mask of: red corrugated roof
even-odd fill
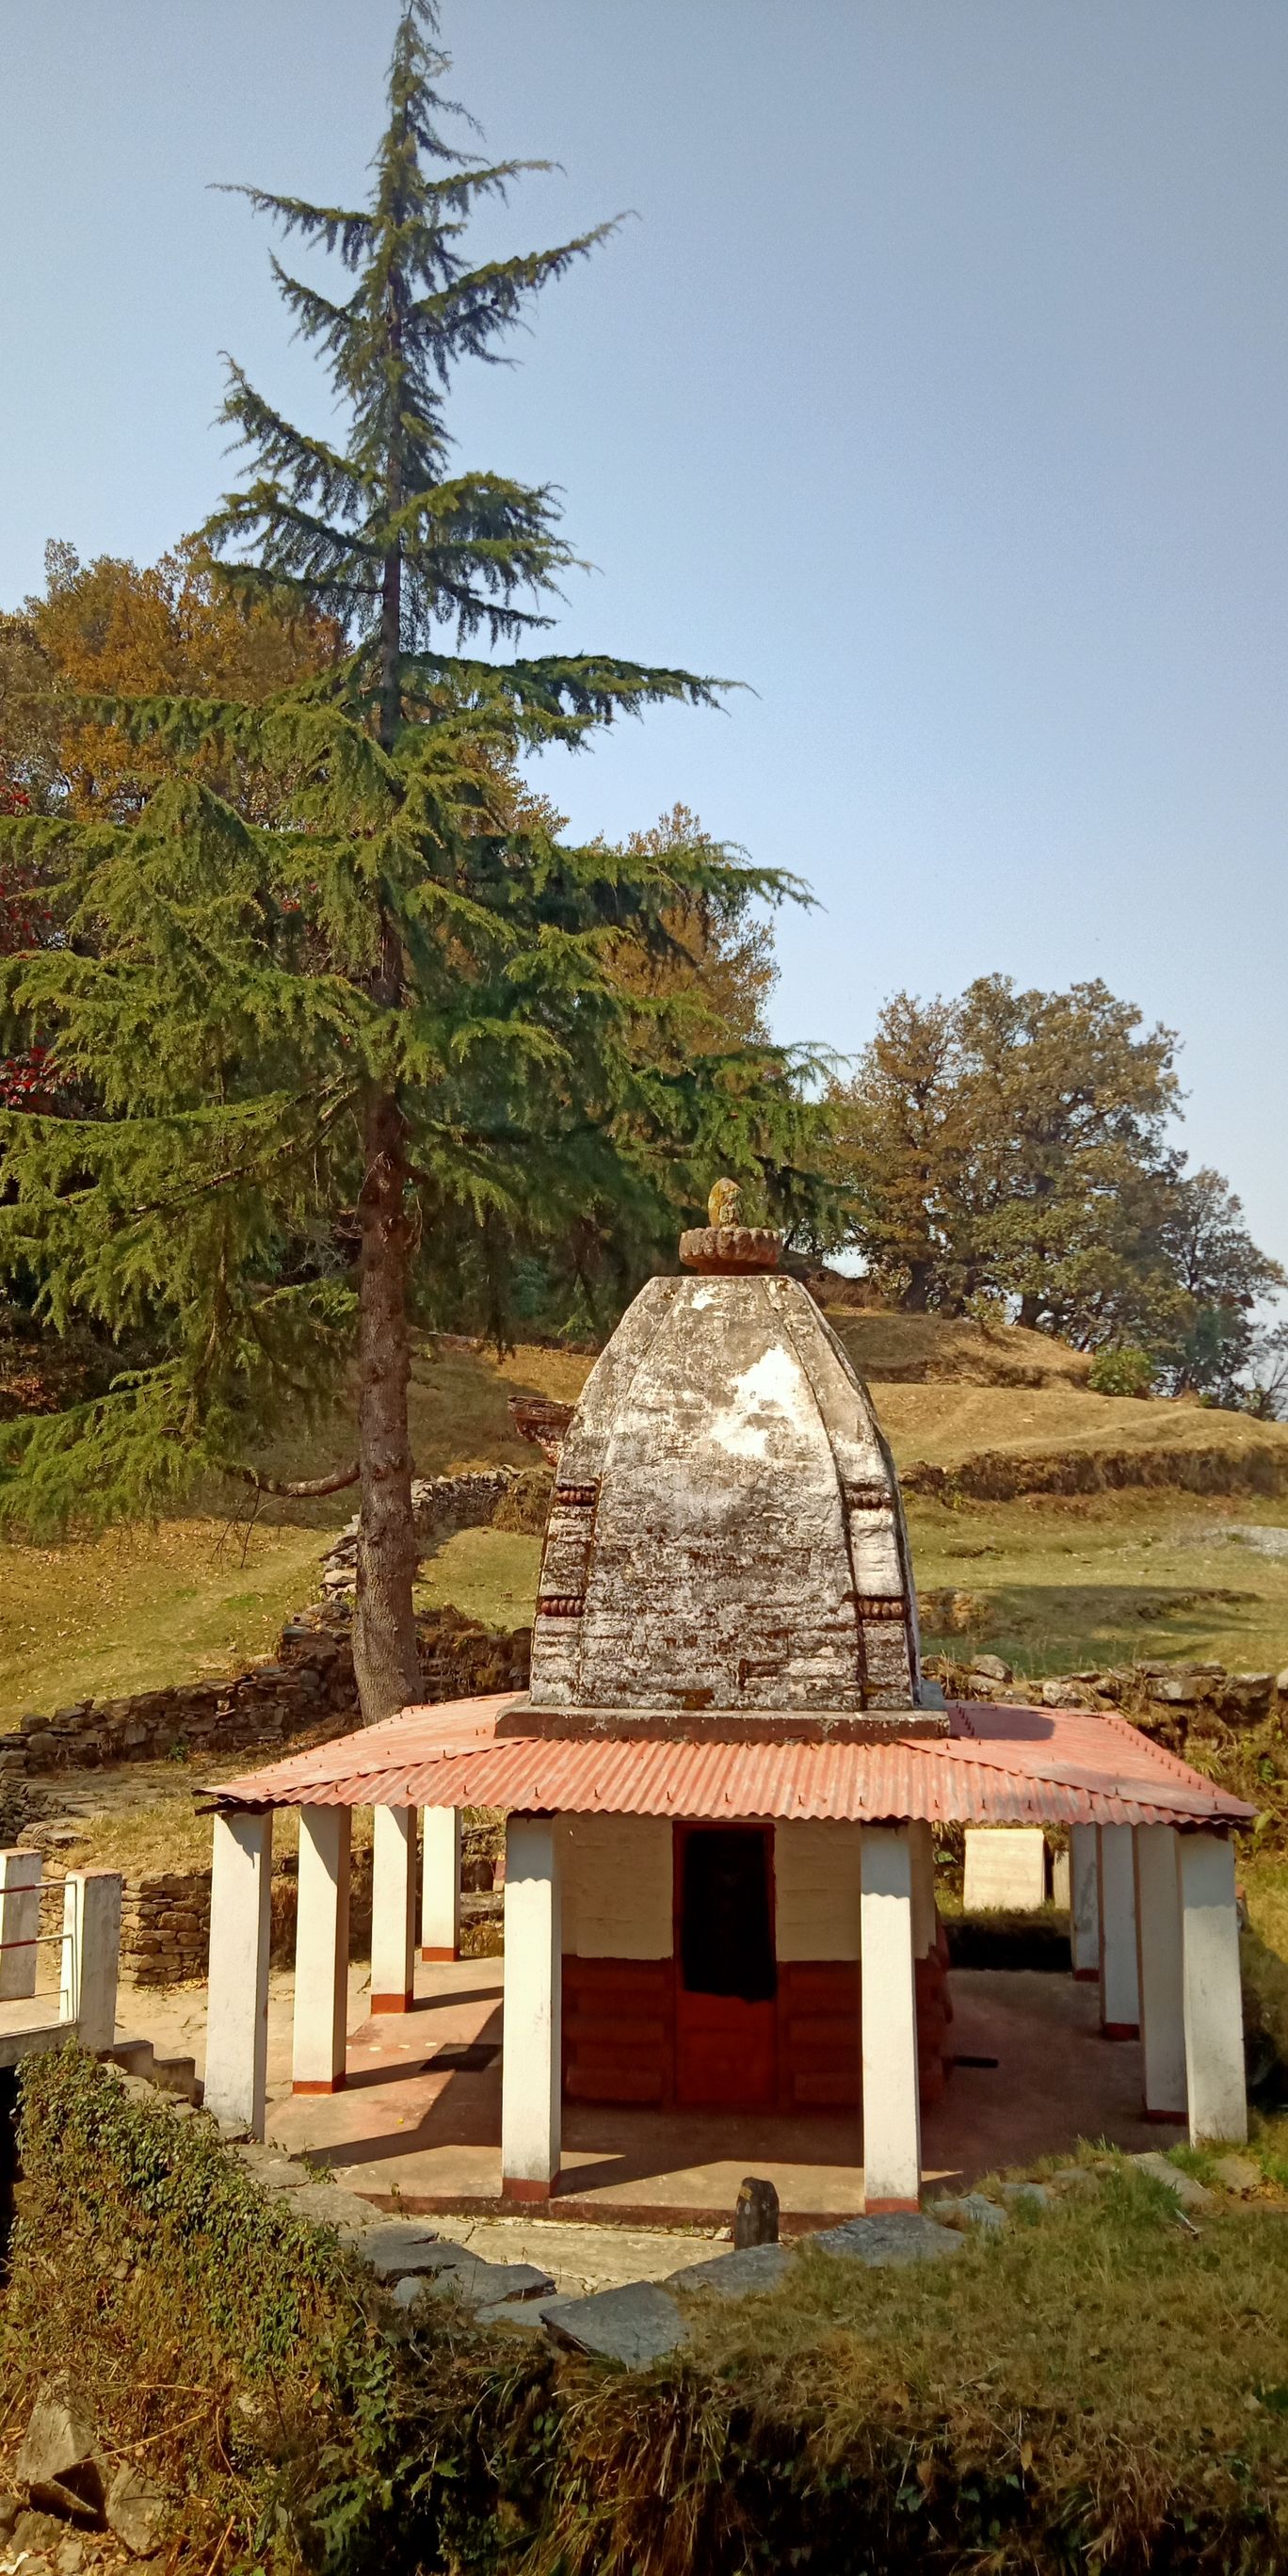
[[[521,1811],[663,1815],[704,1821],[738,1819],[925,1820],[935,1823],[1247,1823],[1255,1813],[1114,1714],[950,1703],[950,1736],[872,1743],[737,1743],[496,1737],[496,1719],[519,1695],[509,1694],[411,1710],[389,1726],[355,1733],[211,1790],[220,1806],[482,1806]]]

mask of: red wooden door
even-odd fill
[[[750,2109],[772,2107],[776,2094],[776,1983],[771,1829],[754,1826],[713,1827],[677,1825],[674,1880],[676,1895],[676,1979],[675,2082],[679,2105]]]

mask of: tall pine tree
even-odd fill
[[[356,1333],[356,1480],[361,1484],[356,1659],[364,1718],[380,1720],[418,1696],[408,1424],[409,1326],[419,1273],[455,1256],[465,1225],[498,1270],[510,1242],[565,1230],[592,1204],[647,1232],[663,1199],[692,1210],[717,1166],[748,1176],[771,1207],[809,1197],[812,1120],[786,1057],[743,1039],[712,1046],[709,1006],[682,981],[615,975],[623,940],[665,953],[676,917],[738,918],[749,893],[776,898],[788,888],[704,839],[619,850],[567,847],[518,782],[516,756],[665,700],[711,703],[715,683],[597,656],[522,654],[570,557],[552,494],[485,472],[453,473],[444,401],[459,362],[493,357],[536,293],[604,238],[608,225],[547,252],[469,267],[463,241],[472,208],[533,164],[486,164],[448,143],[433,0],[408,0],[397,29],[371,201],[364,209],[324,208],[250,189],[255,207],[340,258],[353,290],[335,301],[273,264],[300,331],[320,346],[350,434],[335,448],[287,423],[233,366],[226,410],[253,463],[207,531],[236,599],[295,603],[339,622],[349,649],[335,668],[260,705],[168,698],[94,703],[94,717],[165,752],[172,772],[131,821],[14,817],[0,832],[66,873],[67,936],[6,969],[11,1038],[50,1046],[67,1114],[6,1118],[0,1259],[33,1270],[55,1327],[80,1314],[151,1337],[157,1356],[94,1403],[24,1428],[10,1468],[9,1510],[34,1520],[158,1507],[212,1468],[247,1474],[266,1429],[328,1400]],[[272,775],[272,825],[211,784],[211,745],[222,777]]]

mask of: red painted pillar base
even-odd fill
[[[1142,2115],[1146,2121],[1153,2123],[1188,2126],[1188,2115],[1186,2111],[1154,2109],[1147,2106],[1142,2106]]]
[[[921,2205],[919,2199],[866,2199],[863,2214],[870,2216],[893,2214],[919,2214]]]
[[[1140,2036],[1139,2023],[1103,2023],[1102,2028],[1102,2035],[1107,2041],[1137,2041]]]
[[[558,2177],[547,2181],[525,2178],[502,2178],[502,2197],[520,2202],[533,2203],[547,2203],[557,2191]]]
[[[346,2088],[347,2075],[342,2072],[330,2079],[294,2080],[291,2091],[296,2095],[332,2095]]]
[[[1099,1970],[1094,1968],[1077,1968],[1072,1971],[1075,1982],[1086,1983],[1099,1983]]]
[[[421,1945],[420,1956],[423,1963],[455,1963],[460,1961],[461,1954],[458,1946],[440,1947],[427,1946]]]
[[[413,2002],[413,1993],[409,1990],[403,1994],[372,1994],[370,2007],[372,2015],[383,2014],[400,2014],[410,2012]]]

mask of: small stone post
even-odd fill
[[[1185,2121],[1187,2108],[1181,1920],[1177,1834],[1170,1826],[1144,1826],[1134,1829],[1144,2106],[1147,2118],[1160,2121]]]
[[[344,2088],[346,2077],[351,1811],[345,1806],[301,1808],[298,1883],[292,2076],[294,2093],[329,2094]]]
[[[456,1961],[460,1955],[461,1814],[457,1808],[426,1808],[423,1812],[421,1923],[421,1958],[427,1962]]]
[[[918,2209],[920,2198],[920,2141],[910,1836],[906,1826],[861,1828],[861,1976],[863,2148],[866,2210],[870,2213]]]
[[[735,2252],[759,2245],[778,2243],[780,2235],[780,2204],[778,2192],[772,2182],[764,2178],[746,2177],[740,2186],[732,2220],[732,2241]]]
[[[1190,2140],[1195,2146],[1209,2140],[1246,2141],[1248,2130],[1233,1842],[1224,1836],[1203,1831],[1178,1834],[1183,1949],[1184,2017]]]
[[[1075,1979],[1090,1982],[1099,1980],[1100,1964],[1098,1837],[1096,1826],[1075,1824],[1070,1828],[1069,1843],[1070,1881],[1070,1928],[1072,1968]]]
[[[115,2041],[123,1880],[120,1875],[103,1869],[69,1873],[65,1882],[60,2019],[75,2026],[80,2044],[93,2054],[109,2050]]]
[[[373,1901],[371,1971],[371,2010],[374,2014],[410,2012],[414,1996],[416,1865],[418,1812],[414,1807],[376,1807],[374,1811],[373,1848]]]
[[[42,1867],[41,1855],[35,1851],[19,1849],[0,1850],[0,2001],[26,1999],[36,1992]]]
[[[549,2200],[557,2185],[561,2150],[561,1997],[562,1955],[558,1832],[553,1817],[512,1814],[507,1821],[504,1911],[505,1938],[502,2087],[502,2191],[514,2200]]]
[[[1098,1828],[1098,1856],[1101,1974],[1101,2029],[1106,2039],[1125,2040],[1138,2038],[1140,2017],[1135,1908],[1135,1870],[1131,1825],[1111,1825]]]
[[[272,1809],[262,1813],[235,1811],[214,1815],[207,2040],[203,2103],[221,2124],[263,2139],[266,2114],[267,2034],[271,1883]]]

